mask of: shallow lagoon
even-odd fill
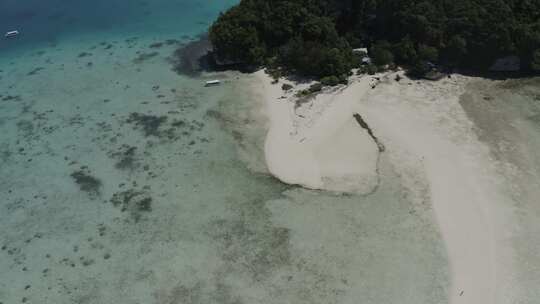
[[[540,283],[540,257],[538,253],[540,249],[540,241],[537,236],[540,232],[540,207],[538,199],[540,195],[540,119],[540,77],[525,79],[511,79],[504,81],[493,81],[479,80],[470,84],[466,93],[462,96],[461,103],[467,114],[475,123],[476,131],[480,140],[488,145],[491,153],[498,163],[500,175],[505,176],[510,199],[506,205],[514,220],[507,226],[511,232],[498,236],[514,249],[512,264],[516,271],[514,276],[515,286],[501,286],[501,296],[505,295],[505,290],[516,290],[518,298],[512,299],[513,302],[524,303],[538,303],[540,296],[540,291],[537,287]]]
[[[448,282],[445,251],[432,218],[427,189],[424,197],[416,197],[402,187],[400,177],[385,160],[381,161],[381,188],[371,196],[363,197],[309,191],[281,184],[265,173],[260,150],[265,125],[250,113],[258,95],[249,89],[250,76],[231,73],[190,78],[174,73],[168,60],[176,47],[202,33],[219,11],[234,2],[160,1],[134,3],[120,0],[95,2],[35,1],[3,1],[0,10],[1,29],[17,23],[24,34],[17,40],[2,40],[0,48],[0,193],[2,197],[0,204],[0,302],[5,303],[328,303],[445,303]],[[203,88],[203,82],[211,78],[224,79],[223,87]],[[179,43],[165,43],[174,38]]]

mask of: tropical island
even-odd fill
[[[345,82],[352,69],[360,67],[362,72],[379,72],[382,67],[403,66],[414,76],[423,76],[436,65],[446,69],[457,68],[478,71],[511,71],[540,72],[540,1],[468,0],[425,0],[421,1],[405,0],[367,0],[351,1],[329,0],[283,0],[277,1],[255,0],[244,0],[220,16],[210,29],[210,37],[216,57],[222,62],[239,63],[255,66],[265,66],[275,73],[292,73],[320,78],[326,84]],[[364,53],[353,50],[369,50],[369,65],[362,66]]]
[[[242,0],[219,17],[210,28],[211,56],[219,67],[251,67],[254,72],[236,87],[235,91],[249,90],[249,118],[242,121],[261,125],[264,142],[241,155],[256,155],[264,149],[265,171],[285,183],[328,192],[369,197],[380,192],[394,172],[398,174],[399,180],[419,204],[434,214],[449,262],[448,303],[498,303],[502,289],[515,303],[520,296],[514,279],[521,270],[513,260],[514,249],[503,236],[514,216],[506,208],[512,204],[514,194],[506,185],[514,183],[514,173],[505,168],[522,166],[514,160],[535,156],[537,150],[517,151],[517,134],[528,140],[538,129],[539,108],[538,79],[528,76],[540,73],[540,1],[522,0]],[[529,193],[537,193],[537,185],[531,186],[527,180],[538,180],[536,173],[522,173],[526,178],[519,182],[518,200],[534,201]],[[242,124],[237,131],[244,132],[254,126]],[[514,125],[523,129],[510,136]],[[521,97],[511,94],[519,86]],[[510,118],[513,113],[524,113],[518,118]]]

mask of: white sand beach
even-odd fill
[[[353,114],[360,114],[384,146],[389,159],[402,176],[407,188],[421,197],[420,179],[428,180],[430,201],[423,203],[431,205],[447,250],[451,271],[450,303],[509,303],[513,291],[504,287],[512,286],[511,247],[505,239],[511,232],[505,225],[510,213],[503,205],[510,200],[504,191],[503,178],[496,172],[496,163],[490,155],[488,147],[479,141],[473,130],[474,126],[459,104],[459,98],[470,78],[457,76],[437,82],[413,81],[399,73],[402,78],[399,82],[395,80],[396,73],[362,77],[354,76],[350,85],[333,92],[324,92],[311,101],[295,106],[293,92],[285,94],[281,89],[282,82],[275,84],[262,71],[255,74],[264,87],[270,124],[265,149],[267,164],[271,173],[286,183],[299,184],[309,188],[367,193],[377,185],[378,150],[375,141],[353,119]],[[299,85],[293,91],[303,89],[306,85]]]
[[[270,115],[270,129],[265,143],[266,159],[269,170],[272,174],[284,182],[291,184],[296,184],[313,189],[362,193],[367,193],[373,190],[377,184],[377,177],[378,147],[365,130],[357,123],[352,115],[355,104],[355,97],[358,92],[367,90],[369,83],[361,83],[353,88],[347,88],[339,93],[340,98],[335,98],[335,92],[331,92],[320,94],[312,100],[306,100],[298,109],[295,103],[296,98],[294,94],[297,90],[286,93],[281,89],[281,85],[272,84],[270,79],[261,71],[255,74],[260,80],[266,93],[268,111]]]

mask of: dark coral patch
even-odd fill
[[[70,176],[74,179],[75,183],[79,186],[80,190],[86,192],[91,196],[95,196],[99,195],[102,186],[102,182],[98,179],[85,170],[80,170],[73,172]]]

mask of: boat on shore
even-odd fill
[[[5,38],[13,38],[19,35],[21,33],[17,30],[12,30],[14,31],[9,31],[5,33]]]
[[[216,86],[222,83],[221,82],[220,80],[208,80],[210,81],[206,81],[205,86],[207,87],[212,86]]]

